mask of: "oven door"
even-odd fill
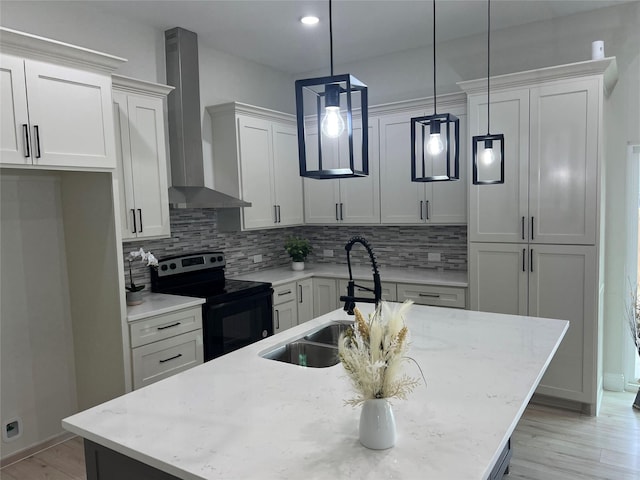
[[[273,334],[272,289],[249,296],[218,304],[204,304],[203,311],[204,360],[205,362],[255,342]]]

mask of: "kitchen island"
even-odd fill
[[[360,410],[343,404],[353,394],[341,364],[325,368],[302,367],[260,357],[265,351],[287,343],[334,320],[353,318],[338,310],[151,385],[62,420],[64,428],[86,439],[88,479],[99,478],[210,479],[338,479],[347,478],[370,479],[388,478],[409,479],[489,479],[530,398],[569,326],[566,321],[413,305],[406,320],[411,333],[410,355],[422,366],[428,384],[419,386],[406,401],[393,401],[398,437],[395,447],[382,451],[367,450],[357,441]],[[416,366],[407,361],[405,372],[412,376],[420,376]],[[370,304],[359,305],[364,313],[373,311]],[[114,472],[128,471],[129,477]]]

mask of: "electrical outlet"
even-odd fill
[[[323,252],[323,256],[326,257],[333,257],[334,255],[334,250],[330,249],[325,249]]]
[[[15,418],[11,420],[6,422],[5,421],[2,436],[5,442],[14,440],[21,436],[22,432],[22,420],[19,418]]]
[[[261,253],[253,256],[253,262],[256,263],[261,263],[263,261]]]
[[[441,260],[441,253],[435,253],[429,252],[428,255],[428,261],[431,262],[440,262]]]

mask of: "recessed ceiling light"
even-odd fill
[[[301,23],[305,24],[306,25],[314,25],[318,23],[319,22],[319,18],[315,16],[305,16],[300,19]]]

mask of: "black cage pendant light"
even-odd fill
[[[487,22],[488,26],[487,43],[487,135],[473,136],[472,141],[473,169],[473,185],[479,185],[504,184],[504,134],[490,134],[490,0],[487,0]]]
[[[334,75],[333,56],[332,2],[329,0],[329,25],[331,76],[297,80],[295,84],[298,143],[300,176],[318,179],[330,179],[367,176],[369,171],[368,152],[367,86],[350,74]],[[354,111],[360,111],[359,115],[354,115]]]
[[[436,63],[435,0],[433,0],[433,61],[434,115],[411,118],[411,181],[420,182],[454,181],[459,179],[459,119],[454,115],[447,113],[437,114],[436,81]]]

